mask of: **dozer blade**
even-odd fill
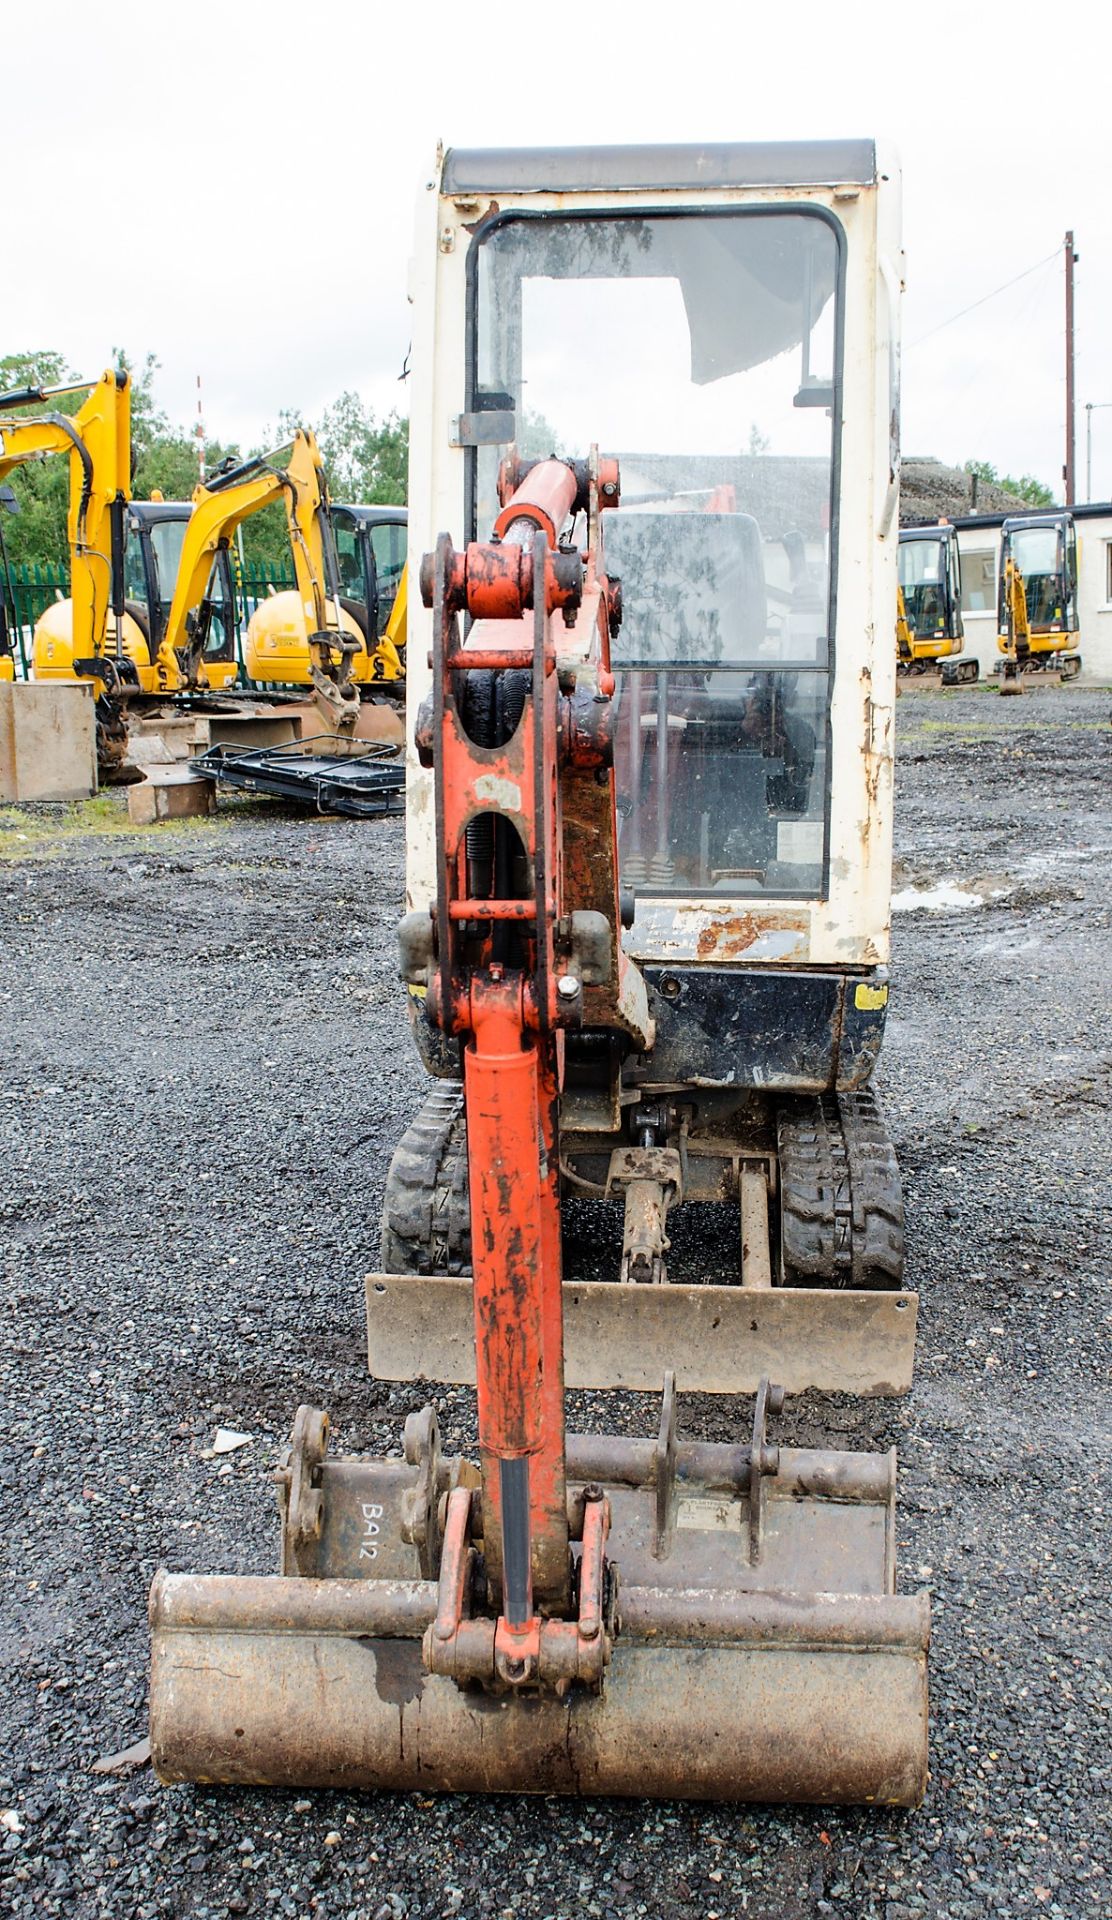
[[[767,1445],[763,1419],[782,1402],[763,1382],[748,1446],[679,1442],[670,1381],[657,1440],[572,1435],[568,1442],[568,1512],[573,1539],[582,1537],[585,1501],[607,1499],[609,1523],[601,1679],[516,1689],[473,1667],[445,1672],[446,1610],[483,1642],[483,1585],[466,1590],[440,1530],[457,1500],[481,1527],[481,1506],[466,1463],[442,1461],[432,1411],[406,1462],[295,1457],[286,1476],[285,1577],[158,1575],[151,1594],[153,1761],[162,1780],[380,1789],[676,1796],[697,1799],[918,1804],[926,1782],[928,1598],[895,1595],[894,1455],[795,1450]]]
[[[763,1288],[692,1284],[563,1283],[564,1367],[568,1388],[656,1390],[665,1371],[672,1368],[685,1391],[731,1394],[756,1392],[761,1376],[771,1375],[792,1394],[812,1389],[884,1397],[908,1394],[912,1382],[918,1301],[915,1293],[824,1288]],[[366,1282],[369,1367],[375,1377],[391,1380],[423,1379],[473,1385],[476,1378],[472,1286],[470,1278],[371,1273]]]

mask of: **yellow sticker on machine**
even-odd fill
[[[860,1010],[878,1010],[886,1007],[889,991],[887,984],[875,986],[867,983],[859,983],[855,989],[854,1002],[856,1008]]]

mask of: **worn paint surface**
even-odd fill
[[[797,961],[809,958],[811,917],[810,907],[793,903],[762,909],[710,901],[670,902],[638,898],[636,924],[623,938],[627,952],[641,960],[750,961]]]

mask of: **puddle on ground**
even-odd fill
[[[908,886],[893,894],[891,901],[892,913],[919,911],[951,911],[975,908],[984,904],[985,894],[969,890],[949,881],[940,881],[929,887]]]

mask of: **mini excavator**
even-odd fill
[[[948,687],[978,680],[978,660],[964,657],[964,630],[961,606],[960,560],[956,529],[945,521],[932,526],[904,528],[899,534],[898,568],[897,653],[899,674]]]
[[[35,629],[33,674],[38,681],[93,677],[117,700],[132,704],[229,691],[238,671],[234,648],[233,593],[228,555],[236,528],[277,499],[284,502],[294,565],[304,651],[302,681],[311,685],[333,732],[350,731],[359,705],[351,664],[364,645],[356,621],[338,607],[339,576],[328,527],[328,495],[322,460],[313,434],[298,429],[284,464],[275,456],[255,456],[197,485],[190,503],[128,503],[126,515],[129,549],[142,557],[145,594],[124,599],[116,645],[91,648],[85,658],[74,639],[74,602],[64,601],[47,610]],[[157,564],[160,538],[168,570]],[[125,579],[134,571],[124,562]]]
[[[361,643],[351,660],[351,681],[364,695],[374,691],[404,701],[404,665],[407,623],[406,514],[403,507],[330,503],[327,516],[341,583],[340,615],[345,626]],[[249,678],[259,684],[310,685],[313,662],[309,641],[310,626],[302,593],[295,589],[273,593],[260,600],[249,622],[244,642],[244,667]]]
[[[150,1597],[152,1758],[162,1780],[917,1805],[926,1782],[928,1599],[896,1590],[895,1456],[790,1446],[778,1437],[787,1393],[901,1394],[910,1388],[917,1303],[902,1287],[902,1211],[896,1159],[869,1086],[887,1008],[897,510],[898,175],[869,143],[442,153],[419,216],[409,530],[416,561],[409,652],[408,900],[398,939],[413,1031],[434,1087],[395,1153],[386,1185],[381,1266],[366,1287],[371,1368],[381,1378],[475,1383],[477,1447],[449,1458],[431,1405],[409,1415],[400,1456],[332,1455],[327,1412],[303,1405],[278,1479],[282,1571],[276,1576],[157,1574]],[[620,1386],[660,1395],[646,1437],[566,1431],[565,1389]],[[753,1395],[742,1426],[724,1443],[682,1437],[682,1393]],[[621,1228],[610,1271],[601,1227],[590,1274],[564,1259],[575,1204],[592,1204]],[[737,1260],[725,1275],[704,1264],[698,1222],[733,1218]]]
[[[1000,693],[1020,694],[1025,675],[1058,673],[1061,684],[1079,675],[1082,663],[1081,654],[1070,649],[1079,628],[1077,593],[1077,542],[1073,516],[1066,511],[1008,518],[1002,526],[999,583],[998,633]]]

